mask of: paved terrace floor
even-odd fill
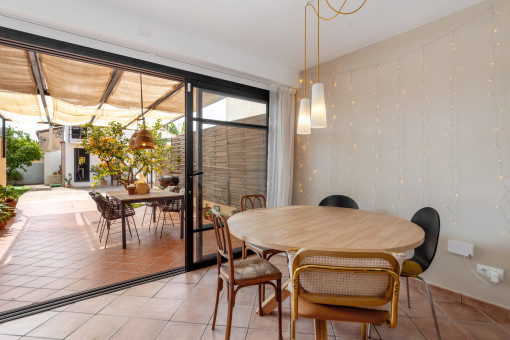
[[[106,250],[104,249],[105,239],[100,242],[96,232],[99,213],[94,202],[90,197],[87,189],[52,188],[52,189],[30,191],[21,196],[16,210],[17,214],[9,223],[6,229],[0,230],[0,311],[6,310],[57,297],[177,267],[184,266],[184,241],[179,238],[179,221],[178,214],[174,214],[175,228],[169,224],[165,225],[162,239],[153,226],[149,232],[149,213],[145,219],[145,226],[141,223],[145,207],[137,207],[135,219],[141,241],[140,245],[133,229],[133,237],[127,236],[127,249],[123,250],[121,246],[120,220],[112,226]],[[123,187],[106,187],[100,191],[118,190]]]

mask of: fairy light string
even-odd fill
[[[488,81],[489,87],[488,95],[492,97],[494,115],[495,117],[495,125],[494,129],[495,135],[495,141],[493,146],[496,148],[497,160],[498,178],[502,192],[498,195],[496,208],[501,214],[504,220],[504,224],[501,232],[507,235],[510,231],[510,191],[509,176],[505,170],[504,162],[505,153],[501,141],[501,135],[504,130],[502,126],[505,110],[499,105],[496,94],[498,90],[497,71],[497,66],[496,62],[497,56],[497,49],[500,48],[501,44],[498,38],[498,29],[495,23],[495,16],[500,14],[491,6],[491,19],[492,45],[490,67],[491,73]]]

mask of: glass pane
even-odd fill
[[[194,262],[206,260],[212,258],[216,258],[217,245],[214,230],[210,230],[203,232],[198,232],[194,234]],[[238,248],[242,247],[242,241],[232,236],[231,237],[232,247],[234,251]]]
[[[221,121],[225,121],[266,126],[266,103],[224,95],[220,93],[211,92],[203,90],[199,90],[194,94],[200,93],[203,95],[194,97],[197,98],[194,114],[194,117]],[[200,107],[197,102],[201,100],[202,111],[197,111],[196,108]]]

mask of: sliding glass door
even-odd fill
[[[186,155],[188,197],[187,201],[186,218],[187,225],[186,260],[187,269],[191,270],[209,264],[216,259],[216,244],[210,210],[215,209],[228,217],[240,210],[240,197],[249,194],[266,194],[267,134],[267,117],[268,100],[267,95],[259,95],[207,84],[190,82],[187,86]],[[233,247],[241,247],[241,241],[233,238]]]

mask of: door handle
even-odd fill
[[[190,178],[192,178],[199,175],[203,175],[203,171],[199,172],[195,172],[190,175]]]

